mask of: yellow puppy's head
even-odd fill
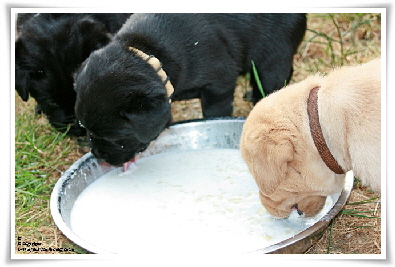
[[[340,191],[344,182],[344,174],[340,175],[333,173],[325,164],[320,157],[310,137],[306,132],[308,128],[304,118],[286,104],[282,105],[281,101],[277,101],[277,94],[293,94],[285,88],[258,102],[248,117],[244,125],[240,145],[241,152],[260,190],[261,202],[272,216],[278,218],[286,218],[295,208],[301,216],[315,216],[323,207],[327,196]]]

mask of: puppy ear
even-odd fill
[[[88,16],[83,18],[77,22],[78,31],[80,32],[80,36],[83,38],[82,51],[85,58],[87,58],[91,52],[96,50],[102,47],[108,43],[111,39],[107,29],[103,23],[92,18]]]
[[[171,120],[171,111],[169,102],[166,99],[165,93],[157,95],[156,96],[141,92],[137,93],[135,92],[128,100],[128,107],[124,107],[123,111],[120,112],[120,115],[128,120],[135,136],[141,143],[149,143],[159,135],[169,124]]]
[[[288,167],[288,163],[294,159],[294,148],[290,139],[282,137],[285,133],[277,132],[274,134],[265,135],[265,133],[259,133],[266,136],[258,136],[254,138],[253,135],[245,137],[241,144],[241,148],[243,156],[261,192],[269,196],[283,180],[286,179],[286,175]]]
[[[23,43],[19,40],[17,40],[15,44],[16,63],[15,66],[15,88],[20,96],[24,101],[27,101],[29,97],[30,76],[30,73],[26,70],[21,69],[21,68],[18,63],[18,55],[20,55],[24,53],[24,48],[25,50]]]
[[[164,108],[157,109],[156,112],[148,112],[144,114],[132,112],[130,113],[125,111],[121,111],[120,115],[128,120],[135,136],[140,142],[147,144],[153,140],[169,125],[171,118],[170,108]]]
[[[15,88],[19,95],[22,99],[23,101],[27,101],[29,97],[29,92],[30,76],[28,72],[29,71],[20,70],[16,70],[15,77]]]

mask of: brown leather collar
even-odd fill
[[[309,119],[310,130],[313,140],[318,151],[322,159],[328,167],[329,169],[338,174],[343,174],[345,173],[341,167],[333,156],[328,147],[326,143],[323,135],[321,126],[319,120],[318,109],[317,100],[318,102],[318,97],[317,93],[320,88],[321,87],[317,86],[310,91],[309,96],[307,103],[307,111]]]

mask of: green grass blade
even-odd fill
[[[255,80],[257,84],[259,90],[263,98],[266,96],[261,83],[258,72],[257,71],[256,67],[253,60],[251,60],[252,68]]]
[[[373,201],[373,200],[381,198],[379,197],[374,197],[366,200],[365,200],[357,202],[349,203],[345,204],[348,205],[357,205],[361,204],[374,203],[380,203],[377,201]]]

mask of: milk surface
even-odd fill
[[[79,237],[96,246],[108,251],[123,254],[136,254],[150,252],[174,253],[215,251],[219,253],[244,253],[267,247],[295,235],[311,226],[329,211],[337,200],[341,193],[328,197],[324,208],[317,216],[310,218],[302,218],[294,211],[288,219],[273,219],[261,204],[259,197],[259,190],[238,149],[213,149],[211,150],[192,150],[164,153],[142,158],[126,172],[122,172],[122,168],[115,169],[98,179],[86,188],[75,202],[71,215],[71,228]]]

